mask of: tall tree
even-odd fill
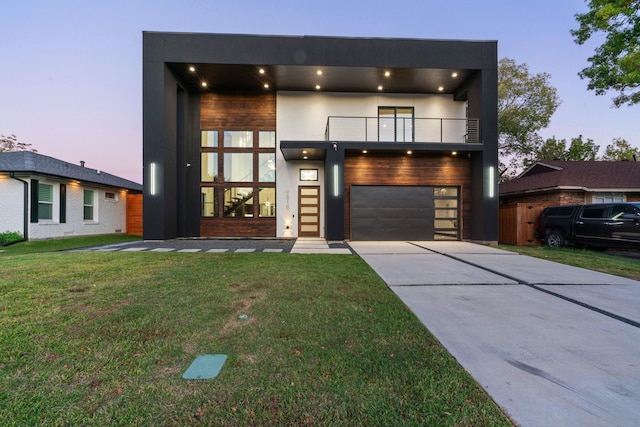
[[[602,160],[615,161],[627,160],[640,161],[640,149],[632,147],[625,139],[621,138],[616,138],[612,140],[612,144],[608,144],[602,157]]]
[[[507,172],[502,176],[513,176],[514,170],[525,165],[529,161],[535,159],[536,154],[543,141],[537,132],[549,125],[551,117],[561,102],[557,94],[557,90],[549,83],[550,75],[546,73],[530,74],[527,64],[517,64],[513,59],[504,58],[499,61],[498,76],[498,111],[499,155],[502,169],[507,168]]]
[[[568,148],[566,140],[558,140],[554,137],[546,140],[539,149],[536,156],[536,160],[554,160],[577,161],[591,161],[596,160],[600,146],[595,144],[592,139],[584,140],[582,134],[576,138],[572,138]]]
[[[16,136],[12,134],[8,136],[0,135],[0,152],[23,151],[30,151],[37,152],[37,150],[31,148],[31,144],[20,142],[18,141]]]
[[[640,0],[588,0],[589,12],[574,15],[580,27],[571,31],[576,43],[582,45],[593,36],[597,34],[605,36],[604,42],[595,49],[595,54],[588,59],[591,65],[581,71],[578,75],[584,79],[588,79],[588,89],[595,91],[596,95],[604,95],[609,89],[618,93],[613,99],[613,105],[617,107],[640,103],[640,49]]]
[[[572,138],[568,149],[565,154],[565,160],[582,161],[592,161],[597,160],[597,156],[600,146],[595,144],[592,139],[583,140],[582,134],[576,138]]]

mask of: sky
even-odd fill
[[[633,147],[640,147],[640,106],[612,108],[612,94],[597,97],[578,76],[597,45],[596,41],[580,46],[574,43],[569,30],[577,27],[574,15],[588,10],[584,0],[460,0],[456,1],[407,0],[393,4],[358,0],[326,0],[319,2],[299,0],[156,0],[152,1],[126,0],[3,0],[0,9],[0,135],[17,135],[19,141],[31,144],[39,153],[73,163],[86,162],[86,166],[142,183],[142,31],[214,33],[479,40],[498,40],[498,58],[506,57],[528,65],[531,74],[547,73],[562,102],[551,120],[550,126],[539,133],[545,138],[569,139],[582,135],[600,145],[601,153],[614,138],[625,138]]]

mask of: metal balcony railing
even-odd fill
[[[480,126],[479,119],[426,118],[389,118],[367,117],[329,116],[327,122],[324,139],[334,141],[399,142],[444,143],[480,143]]]

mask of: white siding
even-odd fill
[[[324,141],[327,118],[333,116],[378,117],[378,106],[414,107],[414,117],[419,118],[448,118],[465,119],[465,103],[453,101],[452,95],[372,94],[304,92],[277,92],[276,135],[279,147],[280,141]],[[324,179],[323,162],[286,162],[281,151],[276,149],[277,173],[277,237],[297,237],[298,215],[297,191],[299,185],[319,185],[321,189],[321,236],[324,236]],[[317,182],[299,182],[299,172],[300,168],[315,168],[319,170]],[[460,122],[461,129],[452,129],[453,133],[464,133],[464,122]],[[286,230],[286,225],[290,225],[290,231]],[[445,140],[450,136],[444,135]]]
[[[12,178],[5,174],[0,174],[0,233],[8,231],[17,232],[24,235],[24,183]]]

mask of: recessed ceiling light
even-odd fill
[[[379,85],[378,88],[379,91],[382,91],[383,90],[383,86],[381,85]]]
[[[441,86],[439,86],[438,89],[438,91],[442,91],[445,89]]]
[[[308,156],[303,156],[303,159],[306,160],[308,159]]]
[[[264,74],[265,72],[266,71],[262,68],[258,70],[260,71],[259,72],[260,74]]]
[[[190,65],[189,69],[191,72],[195,72],[195,67],[191,66]]]
[[[321,88],[321,86],[320,85],[316,85],[315,88],[316,90],[320,90]]]
[[[390,71],[385,71],[384,76],[386,77],[390,77]]]
[[[267,83],[266,83],[262,86],[266,89],[270,88],[269,87],[269,84]]]
[[[201,82],[201,85],[204,87],[208,86],[207,85],[207,83],[205,82]]]
[[[317,70],[317,75],[322,75],[323,73],[323,71],[321,70]]]
[[[363,155],[364,154],[367,154],[369,152],[366,150],[362,150]]]
[[[458,77],[458,73],[457,72],[453,72],[451,76],[454,78]]]
[[[409,149],[406,153],[409,155],[413,154],[412,153],[411,149],[410,151]]]
[[[458,155],[457,154],[457,151],[453,151],[451,154],[454,156]]]
[[[307,150],[303,150],[302,152],[303,154],[307,154],[309,152]]]

